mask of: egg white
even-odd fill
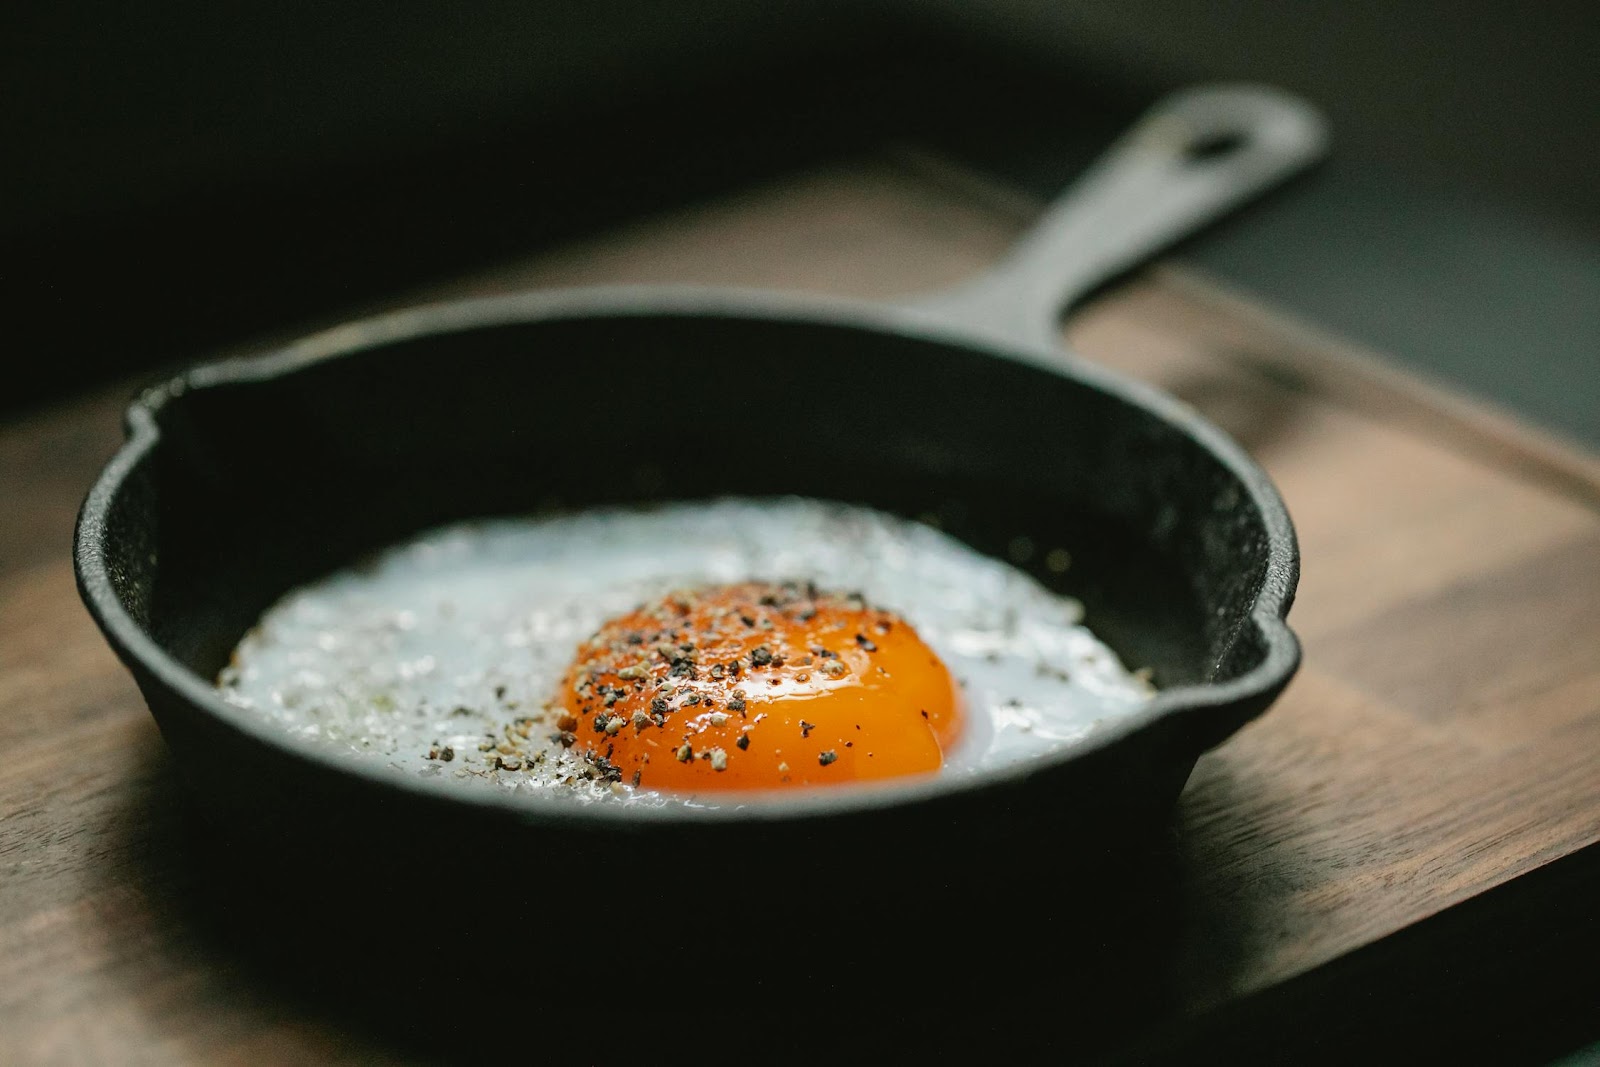
[[[583,764],[553,740],[554,728],[541,719],[529,730],[533,749],[515,772],[497,766],[491,744],[517,716],[539,716],[578,646],[607,619],[681,587],[752,580],[809,580],[826,589],[858,592],[909,621],[962,685],[967,729],[940,773],[971,774],[1056,751],[1146,703],[1153,691],[1083,624],[1080,603],[1053,593],[1019,570],[926,525],[860,507],[800,498],[739,499],[459,524],[428,532],[373,559],[287,594],[246,635],[217,681],[222,695],[305,742],[388,765],[397,771],[600,801],[618,798],[664,802],[660,796],[583,778]]]

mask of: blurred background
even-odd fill
[[[257,9],[170,0],[159,4],[10,5],[0,19],[0,125],[7,149],[0,177],[0,263],[13,377],[0,409],[12,413],[99,383],[142,374],[332,317],[389,294],[845,153],[907,144],[952,159],[1013,189],[1043,196],[1058,190],[1112,133],[1164,90],[1197,80],[1246,78],[1304,93],[1333,119],[1337,156],[1315,175],[1183,248],[1180,256],[1238,287],[1590,446],[1600,445],[1600,203],[1592,164],[1600,141],[1600,18],[1589,0],[1511,6],[1480,0],[1301,0],[870,0],[484,2],[466,5],[289,0]]]

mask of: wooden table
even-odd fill
[[[1073,317],[1068,334],[1083,354],[1177,393],[1228,429],[1267,467],[1283,490],[1303,541],[1304,575],[1291,621],[1307,646],[1304,669],[1270,713],[1203,759],[1179,805],[1172,840],[1180,931],[1161,951],[1171,1003],[1136,1033],[1102,1035],[1085,1047],[1134,1058],[1206,1048],[1263,1052],[1263,1020],[1284,1020],[1272,1041],[1318,1031],[1326,1049],[1359,1047],[1366,1022],[1437,1009],[1464,987],[1523,982],[1529,952],[1560,960],[1564,945],[1594,943],[1593,909],[1574,904],[1594,888],[1600,831],[1600,461],[1262,308],[1178,266],[1160,266],[1110,291]],[[188,864],[183,795],[139,695],[90,622],[74,590],[69,550],[75,508],[118,439],[125,385],[34,414],[0,431],[0,1006],[0,1062],[302,1062],[315,1059],[412,1060],[419,1052],[259,975],[195,929],[182,902],[205,892]],[[927,159],[906,155],[850,161],[429,290],[428,297],[594,282],[706,282],[884,296],[950,284],[994,259],[1039,207]],[[1494,1040],[1493,1012],[1452,1021],[1458,1041]],[[1592,969],[1573,1003],[1600,1003]]]

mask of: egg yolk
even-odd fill
[[[680,592],[611,620],[581,646],[557,696],[564,740],[585,750],[606,775],[646,788],[670,791],[745,790],[833,784],[934,772],[962,728],[957,688],[947,668],[910,625],[891,612],[871,608],[858,596],[823,593],[808,585],[751,582]]]

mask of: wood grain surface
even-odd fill
[[[1168,389],[1219,422],[1265,465],[1283,490],[1301,537],[1305,570],[1291,622],[1306,644],[1306,664],[1281,701],[1263,718],[1203,759],[1181,800],[1174,827],[1179,930],[1161,950],[1173,993],[1154,1029],[1173,1032],[1345,959],[1404,939],[1404,930],[1600,843],[1600,468],[1590,456],[1392,368],[1178,268],[1145,272],[1099,296],[1070,320],[1070,343],[1084,355]],[[195,872],[184,798],[150,716],[78,601],[70,567],[71,522],[87,486],[120,439],[119,411],[131,388],[119,386],[0,429],[0,1027],[0,1063],[410,1061],[419,1053],[386,1034],[349,1023],[308,992],[265,979],[196,927],[189,904],[207,889]],[[1023,229],[1032,206],[906,158],[851,161],[411,295],[393,303],[560,284],[669,281],[780,287],[874,297],[938,288],[984,267]]]

